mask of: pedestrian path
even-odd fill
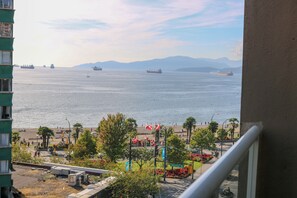
[[[195,172],[192,180],[192,175],[184,179],[178,179],[166,178],[166,183],[161,183],[161,186],[159,194],[155,197],[164,198],[174,198],[178,197],[197,179],[205,172],[215,163],[218,158],[214,158],[208,162],[204,164],[198,169]],[[233,144],[224,144],[223,149],[223,153],[227,151],[232,145]]]

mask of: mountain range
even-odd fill
[[[242,60],[231,60],[225,57],[216,59],[202,58],[195,58],[184,56],[173,56],[169,57],[160,59],[154,59],[142,61],[138,61],[126,63],[114,61],[110,61],[91,63],[87,63],[74,66],[75,68],[82,69],[91,68],[97,66],[101,67],[104,70],[148,70],[148,69],[152,70],[161,69],[164,71],[173,71],[196,72],[206,72],[227,71],[240,72],[241,68]]]

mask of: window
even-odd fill
[[[12,28],[13,27],[12,24],[8,23],[2,23],[1,21],[0,26],[0,37],[8,37],[8,38],[12,37],[13,33]]]
[[[0,91],[11,91],[11,86],[12,88],[11,83],[12,82],[11,79],[0,79]]]
[[[0,163],[0,173],[8,173],[9,171],[9,165],[8,160],[1,160]]]
[[[0,134],[0,146],[9,146],[9,134],[7,133],[2,133],[4,134]]]
[[[2,8],[7,9],[13,9],[13,4],[12,0],[0,0],[0,8],[1,8],[4,9]]]
[[[11,108],[8,106],[2,106],[0,109],[1,120],[2,119],[10,119],[11,117]]]
[[[9,51],[0,51],[0,64],[3,65],[11,65],[11,52]]]

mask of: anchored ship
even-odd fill
[[[147,73],[160,73],[161,75],[162,71],[163,70],[159,69],[157,70],[147,70]]]
[[[93,66],[93,70],[97,71],[101,71],[103,69],[100,67],[95,66],[94,68]]]

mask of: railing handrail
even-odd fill
[[[247,152],[250,147],[258,138],[262,130],[262,125],[254,125],[219,159],[203,174],[188,188],[183,192],[180,198],[189,198],[193,197],[206,198],[211,197],[220,185],[226,178],[234,167],[240,160],[245,153]]]

